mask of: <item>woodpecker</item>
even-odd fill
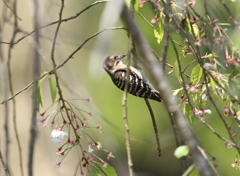
[[[162,99],[159,92],[153,88],[153,87],[147,80],[141,72],[141,71],[131,66],[129,68],[130,73],[129,74],[129,84],[127,92],[135,96],[151,99],[160,102],[162,101]],[[127,54],[123,55],[116,55],[108,56],[103,63],[103,67],[105,70],[110,76],[113,82],[119,89],[124,90],[126,81],[127,79],[127,65],[125,65],[122,61],[122,60],[126,55]]]

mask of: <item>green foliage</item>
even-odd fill
[[[44,78],[38,81],[38,106],[42,105],[40,106],[43,107],[42,96],[42,84],[44,80]]]
[[[117,176],[115,169],[111,166],[109,165],[106,166],[108,167],[103,167],[103,164],[101,163],[97,163],[100,168],[108,175],[106,176]]]
[[[103,173],[98,169],[99,170],[93,171],[88,170],[90,171],[87,171],[86,176],[107,176]]]
[[[157,39],[157,42],[159,45],[162,40],[164,35],[164,18],[161,12],[160,18],[158,18],[159,21],[158,22],[154,29],[154,35]]]
[[[199,38],[200,35],[198,27],[196,24],[191,24],[190,20],[187,18],[186,19],[186,20],[188,28],[189,33],[190,33],[194,36],[196,36],[196,38]]]
[[[179,92],[183,90],[183,88],[178,88],[180,89],[177,89],[173,91],[173,95],[176,96]]]
[[[183,174],[182,176],[199,176],[199,173],[198,173],[194,164],[192,164]]]
[[[192,83],[192,85],[196,85],[200,80],[202,76],[202,69],[200,65],[196,65],[193,69],[191,73],[191,75],[190,79]]]
[[[99,176],[117,176],[117,174],[114,168],[109,165],[106,165],[106,167],[103,166],[103,163],[97,163],[96,162],[97,166],[95,164],[91,163],[89,164],[94,168],[96,169],[93,171],[89,171],[87,172],[87,176],[94,176],[92,175],[96,176],[94,175]]]
[[[186,117],[188,117],[188,120],[190,124],[193,124],[193,121],[194,119],[190,113],[191,109],[191,106],[189,104],[185,104],[187,105],[183,106],[183,111]]]
[[[49,80],[50,91],[51,93],[52,102],[54,102],[56,98],[57,92],[57,88],[55,80],[53,80],[50,76],[48,80]]]
[[[135,0],[134,5],[134,9],[137,13],[139,10],[139,0]],[[131,0],[125,0],[125,3],[128,8],[130,8]]]
[[[135,11],[138,12],[139,10],[139,0],[135,0],[134,7]]]
[[[188,155],[189,151],[189,147],[185,145],[181,145],[183,146],[179,146],[174,152],[174,155],[175,157],[180,158]]]
[[[174,70],[175,70],[175,74],[178,79],[178,80],[181,84],[182,80],[181,75],[181,71],[179,70],[179,66],[178,61],[175,61]]]

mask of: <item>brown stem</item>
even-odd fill
[[[157,125],[156,119],[155,118],[154,113],[150,104],[148,100],[148,99],[145,98],[145,101],[150,113],[153,126],[155,134],[156,141],[157,143],[157,147],[158,155],[160,158],[161,154],[160,139],[158,130]]]

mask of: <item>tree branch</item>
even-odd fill
[[[33,71],[33,80],[32,101],[32,113],[30,131],[29,151],[28,160],[28,174],[29,176],[33,176],[33,166],[34,158],[33,160],[34,155],[35,145],[37,134],[37,126],[36,119],[38,108],[38,78],[40,74],[40,67],[39,69],[40,61],[40,56],[38,50],[40,46],[39,45],[39,30],[38,30],[40,25],[39,22],[39,4],[38,0],[34,0],[33,3],[34,9],[33,7],[34,13],[34,29],[36,30],[35,35],[35,39],[36,47],[34,47],[34,52]]]

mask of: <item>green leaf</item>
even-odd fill
[[[87,173],[87,176],[96,176],[94,175],[101,176],[106,176],[106,174],[99,169],[95,164],[91,163],[89,164],[96,170],[92,171],[89,171],[89,173]],[[89,174],[91,175],[88,175]]]
[[[189,167],[188,168],[185,172],[184,172],[182,176],[199,176],[198,171],[196,169],[194,164],[193,164]]]
[[[177,77],[180,83],[182,82],[181,73],[179,69],[178,61],[176,61],[174,65],[175,74]]]
[[[196,38],[200,38],[199,35],[199,29],[197,25],[196,24],[192,24],[192,28],[191,29],[191,24],[188,18],[186,18],[186,20],[188,27],[189,33],[193,34],[191,35],[195,34]]]
[[[219,57],[217,53],[210,53],[212,54],[208,54],[207,56],[204,56],[204,58],[210,58],[215,57]]]
[[[128,8],[130,8],[130,6],[131,0],[125,0],[125,3]]]
[[[212,79],[210,79],[210,83],[211,85],[212,91],[216,93],[215,90],[215,81]]]
[[[139,10],[139,0],[135,0],[134,9],[137,13]]]
[[[237,111],[237,119],[240,120],[240,111]]]
[[[50,77],[49,78],[49,82],[51,95],[52,101],[53,103],[55,101],[57,93],[57,88],[55,80]]]
[[[174,152],[174,155],[175,157],[180,158],[188,155],[189,151],[189,147],[186,145],[181,145],[183,146],[179,146]]]
[[[190,115],[191,106],[188,104],[186,104],[185,109],[185,116],[187,117],[191,116]],[[192,123],[192,122],[191,121],[191,123]]]
[[[202,76],[202,69],[200,65],[198,65],[194,67],[191,73],[191,75],[190,79],[192,83],[192,85],[196,85],[200,80]]]
[[[134,7],[134,9],[137,13],[139,10],[139,0],[135,0]],[[130,8],[131,0],[125,0],[125,3],[128,8]]]
[[[158,25],[155,27],[154,31],[154,35],[156,39],[157,37],[157,42],[159,45],[162,40],[164,35],[164,19],[163,15],[159,15],[161,16],[157,19],[159,19]]]
[[[180,91],[184,89],[182,88],[178,88],[180,89],[173,90],[173,95],[176,96],[179,92]]]
[[[87,171],[86,176],[104,176],[106,175],[98,170],[96,171],[98,172],[92,171]]]
[[[108,167],[103,167],[103,164],[101,163],[97,163],[100,168],[108,175],[106,176],[117,176],[117,174],[114,168],[109,165],[106,166]]]
[[[42,96],[42,84],[44,79],[42,79],[38,81],[38,106],[42,105],[40,106],[43,107]]]
[[[218,23],[218,25],[223,26],[230,26],[232,24],[228,23]]]
[[[216,59],[213,59],[215,63],[225,70],[226,70],[224,66]]]

